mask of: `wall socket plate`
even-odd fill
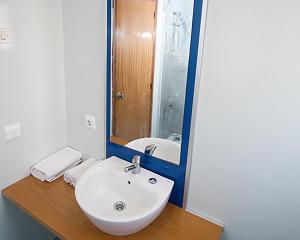
[[[96,120],[94,116],[85,115],[84,118],[84,122],[85,126],[89,128],[97,130],[96,129]]]

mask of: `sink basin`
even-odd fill
[[[153,144],[158,144],[158,146],[155,151],[154,150],[153,156],[173,163],[179,165],[180,161],[180,155],[181,145],[173,141],[167,139],[157,138],[140,138],[142,139],[137,139],[132,141],[127,144],[126,143],[126,147],[142,152],[144,152],[146,146]]]
[[[132,164],[117,157],[111,157],[93,166],[81,177],[76,186],[75,193],[76,199],[81,209],[90,220],[94,224],[102,231],[109,234],[121,236],[133,234],[143,229],[156,219],[165,207],[171,194],[174,182],[170,180],[145,169],[141,168],[140,173],[135,175],[131,172],[125,173],[124,168]]]

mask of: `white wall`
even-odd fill
[[[300,2],[291,0],[287,1],[247,0],[239,1],[225,0],[209,0],[204,53],[196,121],[188,204],[188,209],[203,215],[211,216],[225,223],[224,240],[280,240],[284,239],[295,240],[300,238],[300,187],[299,182],[300,170],[300,72],[300,33],[299,29],[300,15]]]
[[[29,174],[29,167],[42,158],[66,145],[65,87],[64,76],[62,15],[62,7],[61,0],[0,0],[0,27],[7,27],[12,29],[13,43],[7,47],[0,45],[0,160],[0,190]],[[29,217],[0,196],[0,239],[18,240],[25,239],[37,240],[42,239],[51,239],[52,235]],[[5,142],[3,127],[16,122],[22,123],[22,137],[13,141]]]
[[[65,52],[65,74],[66,82],[67,104],[68,144],[84,153],[84,157],[93,156],[99,158],[104,158],[105,154],[105,115],[106,109],[105,104],[106,82],[106,1],[92,0],[63,0],[63,14],[64,30]],[[97,130],[88,129],[84,125],[84,114],[92,115],[96,117],[97,125]]]

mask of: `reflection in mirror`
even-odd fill
[[[176,164],[180,164],[180,152],[186,87],[193,12],[193,0],[115,0],[113,25],[112,82],[112,118],[111,141]]]

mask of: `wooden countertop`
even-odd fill
[[[141,232],[125,237],[117,237],[106,234],[97,229],[85,216],[77,204],[75,199],[74,188],[64,182],[61,178],[51,183],[42,182],[30,176],[23,179],[3,190],[3,194],[14,203],[51,231],[62,240],[105,240],[120,239],[145,240],[219,240],[222,232],[222,228],[198,217],[197,217],[174,205],[168,204],[162,214],[149,226]]]

